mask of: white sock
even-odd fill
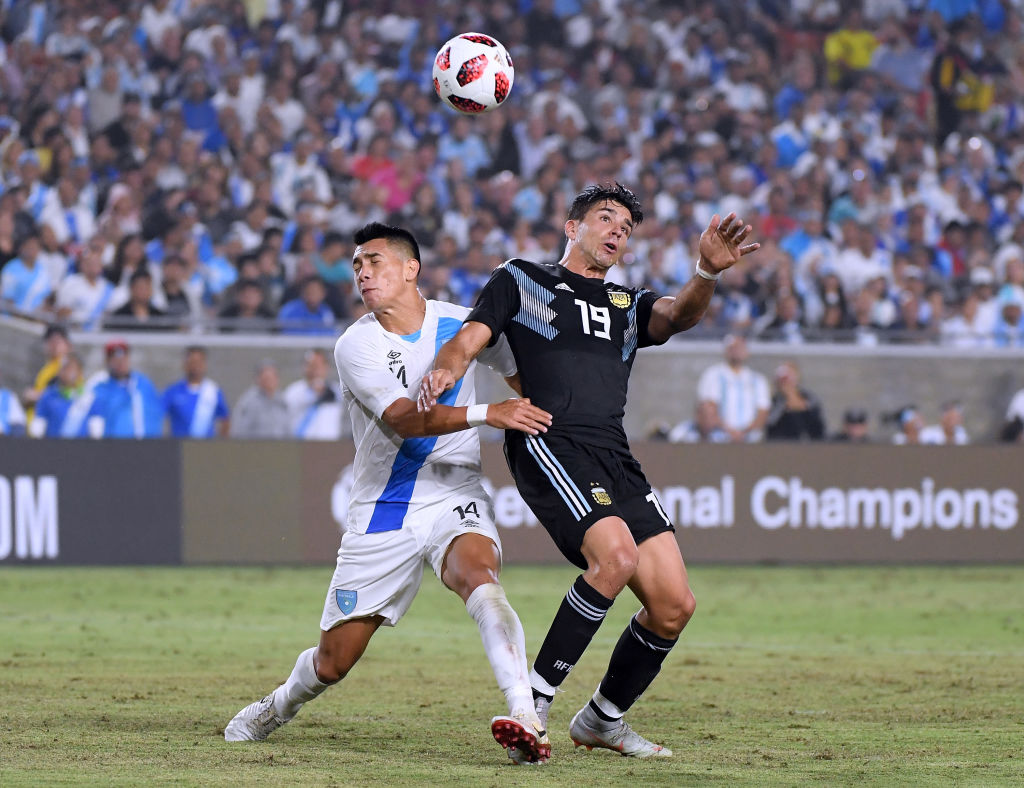
[[[534,668],[530,672],[529,677],[532,688],[543,694],[552,698],[560,691],[559,688],[553,686],[546,681]]]
[[[592,703],[606,715],[617,720],[623,717],[625,712],[612,702],[603,696],[598,688],[595,692],[592,698]]]
[[[490,662],[499,687],[505,695],[510,713],[533,710],[533,698],[528,676],[525,648],[525,637],[519,618],[508,602],[502,586],[493,582],[477,587],[466,602],[467,611],[478,625],[486,654]]]
[[[313,659],[316,647],[308,649],[300,654],[292,671],[285,683],[278,687],[273,694],[275,711],[282,719],[289,720],[294,717],[303,704],[316,697],[327,689],[331,685],[321,682],[316,674]]]

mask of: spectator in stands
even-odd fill
[[[51,280],[46,269],[39,259],[42,248],[38,233],[30,232],[18,244],[18,257],[9,261],[3,268],[0,278],[0,297],[10,302],[15,307],[24,312],[31,312],[43,307],[52,292]]]
[[[29,424],[29,433],[32,437],[63,438],[87,438],[86,419],[92,400],[82,396],[84,390],[83,379],[83,366],[80,358],[73,352],[64,356],[56,379],[49,384],[40,398]]]
[[[106,370],[95,375],[87,382],[83,396],[92,399],[86,418],[87,429],[91,438],[144,438],[161,437],[163,433],[164,410],[162,400],[156,388],[147,376],[132,368],[131,350],[124,340],[114,340],[105,344]]]
[[[338,440],[342,435],[342,421],[341,392],[336,382],[330,378],[331,370],[327,354],[318,347],[307,351],[304,356],[304,377],[288,385],[282,393],[289,410],[291,422],[291,433],[294,437],[305,440]]]
[[[845,411],[841,430],[831,438],[835,442],[866,443],[870,442],[867,411],[859,408],[850,408]]]
[[[775,390],[772,397],[770,410],[766,424],[766,439],[771,440],[820,440],[824,438],[825,428],[821,405],[818,397],[800,385],[800,370],[795,361],[787,361],[780,365],[775,371]]]
[[[180,438],[207,439],[217,436],[224,437],[228,434],[230,412],[222,390],[219,385],[207,376],[208,356],[205,347],[191,346],[185,350],[184,367],[184,378],[169,386],[163,393],[163,405],[169,421],[171,436]]]
[[[698,401],[694,409],[694,418],[681,422],[667,431],[666,437],[669,442],[680,443],[724,443],[729,442],[729,435],[721,428],[717,426],[717,409],[712,401]]]
[[[110,313],[105,324],[115,329],[141,330],[139,329],[162,330],[173,328],[173,324],[166,320],[167,314],[153,304],[153,280],[148,270],[141,268],[133,273],[129,281],[129,299],[124,305]]]
[[[335,315],[325,302],[326,288],[322,279],[315,275],[307,277],[300,286],[300,296],[283,304],[277,315],[283,334],[335,334]]]
[[[998,297],[999,311],[993,327],[993,342],[996,347],[1024,347],[1024,320],[1021,315],[1024,310],[1024,296],[1011,289],[1007,289],[1002,291]]]
[[[962,407],[961,402],[954,400],[942,403],[940,420],[938,424],[925,426],[921,431],[919,442],[923,445],[967,445],[970,440],[963,423]]]
[[[240,438],[283,439],[292,436],[291,419],[287,404],[279,389],[280,381],[278,370],[274,362],[265,358],[257,367],[255,384],[244,392],[235,407],[230,429],[230,436]]]
[[[725,361],[714,364],[703,372],[699,379],[697,389],[698,401],[711,403],[715,409],[715,426],[724,430],[732,442],[757,442],[762,440],[771,400],[767,381],[764,376],[745,365],[750,353],[745,338],[739,335],[728,335],[724,341]]]
[[[199,316],[201,310],[200,297],[194,284],[189,280],[185,260],[180,254],[170,254],[165,259],[161,267],[161,281],[158,294],[164,306],[163,311],[169,318],[173,318],[178,325],[182,325]]]
[[[78,263],[78,272],[70,275],[61,283],[56,296],[57,317],[90,331],[99,329],[112,303],[115,287],[103,275],[103,255],[106,242],[96,237],[86,243],[81,253]]]
[[[896,445],[917,445],[921,443],[920,436],[925,424],[916,407],[912,405],[903,408],[891,415],[891,419],[895,421],[899,431],[893,436],[892,443]]]
[[[221,331],[266,331],[273,323],[275,315],[266,305],[263,287],[257,279],[247,278],[241,280],[235,285],[234,299],[220,311]]]
[[[32,414],[32,409],[51,382],[55,380],[65,358],[71,351],[71,345],[67,330],[62,324],[49,324],[43,332],[43,340],[45,359],[44,363],[35,376],[32,387],[25,389],[22,393],[21,400],[30,419]]]
[[[1024,442],[1024,387],[1015,393],[1008,406],[1003,426],[1000,432],[1000,440],[1007,442]]]
[[[8,388],[0,387],[0,436],[20,436],[25,434],[26,428],[26,415],[15,393]]]

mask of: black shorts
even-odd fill
[[[584,535],[592,524],[605,517],[615,516],[624,520],[637,544],[661,532],[674,532],[674,527],[654,494],[638,462],[624,445],[617,449],[587,445],[559,435],[528,436],[524,433],[511,431],[506,434],[505,455],[520,494],[566,558],[580,568],[587,568],[587,563],[581,551]]]

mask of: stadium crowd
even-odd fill
[[[369,220],[390,220],[414,231],[424,252],[423,293],[467,305],[498,264],[512,256],[556,261],[564,241],[560,221],[569,198],[587,183],[617,179],[635,189],[648,210],[617,281],[671,293],[691,276],[697,238],[712,214],[734,211],[750,220],[763,249],[725,274],[706,318],[689,336],[722,336],[730,332],[780,341],[937,342],[960,348],[1024,346],[1024,5],[1018,0],[718,0],[520,0],[516,3],[337,0],[5,0],[0,12],[0,309],[82,329],[233,330],[331,334],[362,311],[352,285],[350,233]],[[501,110],[472,118],[449,111],[434,97],[430,76],[437,45],[464,29],[499,36],[516,61],[515,87]]]
[[[225,316],[223,327],[328,333],[360,311],[352,292],[350,232],[370,219],[390,219],[414,230],[428,259],[422,288],[429,295],[469,304],[493,268],[507,257],[557,259],[566,199],[586,183],[615,178],[635,188],[649,211],[620,280],[668,292],[691,276],[695,240],[712,213],[734,210],[753,220],[763,251],[724,278],[699,334],[737,331],[795,342],[817,339],[939,341],[962,347],[1024,344],[1024,144],[1024,51],[1020,3],[994,0],[864,0],[860,2],[521,0],[517,3],[302,0],[153,0],[149,2],[10,0],[0,5],[0,292],[8,308],[88,327],[171,328]],[[464,118],[444,109],[431,90],[432,56],[442,40],[465,29],[487,30],[502,39],[516,60],[515,88],[500,112]]]

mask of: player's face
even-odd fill
[[[353,258],[353,267],[356,284],[364,304],[371,311],[387,308],[411,291],[415,292],[416,273],[418,269],[418,263],[400,252],[401,246],[391,244],[385,239],[375,239],[356,247]]]
[[[589,261],[606,270],[618,263],[626,251],[627,243],[634,226],[630,213],[626,207],[614,201],[606,201],[591,207],[581,221],[567,223],[567,232],[571,240],[575,241]]]

